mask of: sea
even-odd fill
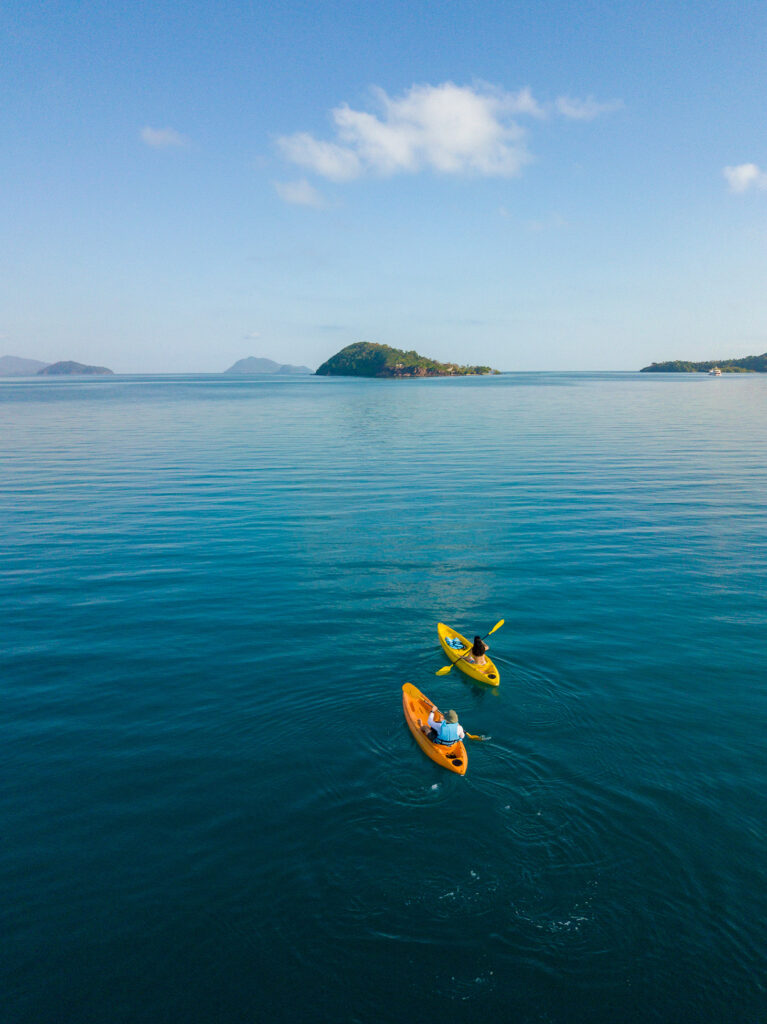
[[[767,375],[513,373],[483,378],[403,380],[208,376],[9,379],[0,382],[0,1019],[5,1024],[250,1024],[257,1022],[513,1022],[517,1024],[763,1024],[767,1019]],[[408,680],[486,741],[467,741],[468,771],[460,778],[427,759],[405,726],[401,687]],[[455,669],[445,676],[436,623],[483,636],[504,619],[489,641],[501,684],[490,689]]]

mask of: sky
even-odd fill
[[[503,370],[634,370],[654,360],[723,358],[767,351],[767,4],[752,2],[589,0],[528,4],[507,0],[283,0],[277,2],[74,2],[7,0],[0,12],[0,352],[49,362],[71,358],[126,373],[218,372],[250,354],[314,367],[347,344],[364,340],[410,349],[440,360],[488,364]]]

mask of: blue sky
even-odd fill
[[[107,365],[119,372],[215,372],[250,354],[314,366],[353,340],[378,341],[448,360],[489,363],[504,370],[635,369],[654,359],[723,357],[767,351],[767,4],[736,2],[513,3],[488,0],[241,3],[11,3],[0,7],[0,352],[51,361],[68,358]]]

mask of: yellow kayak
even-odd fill
[[[438,744],[430,740],[425,731],[430,711],[435,710],[435,721],[440,721],[442,717],[435,705],[411,683],[404,683],[403,688],[403,708],[408,727],[422,750],[433,760],[447,769],[460,775],[465,775],[467,764],[466,751],[463,742],[459,741],[449,745]]]
[[[438,633],[441,644],[449,659],[460,669],[471,678],[492,686],[498,686],[500,681],[499,673],[495,665],[487,655],[485,664],[481,666],[476,665],[468,658],[462,656],[471,651],[472,643],[455,630],[442,623],[438,623]],[[460,647],[456,644],[460,640]]]

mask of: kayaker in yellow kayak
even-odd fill
[[[466,660],[480,667],[486,665],[487,661],[484,653],[489,649],[489,645],[485,644],[481,637],[477,635],[474,640],[470,654],[466,656]]]
[[[429,714],[425,731],[429,739],[442,745],[451,745],[464,739],[466,734],[458,721],[457,713],[453,709],[449,710],[441,721],[435,721],[434,717],[435,709],[432,709]]]

